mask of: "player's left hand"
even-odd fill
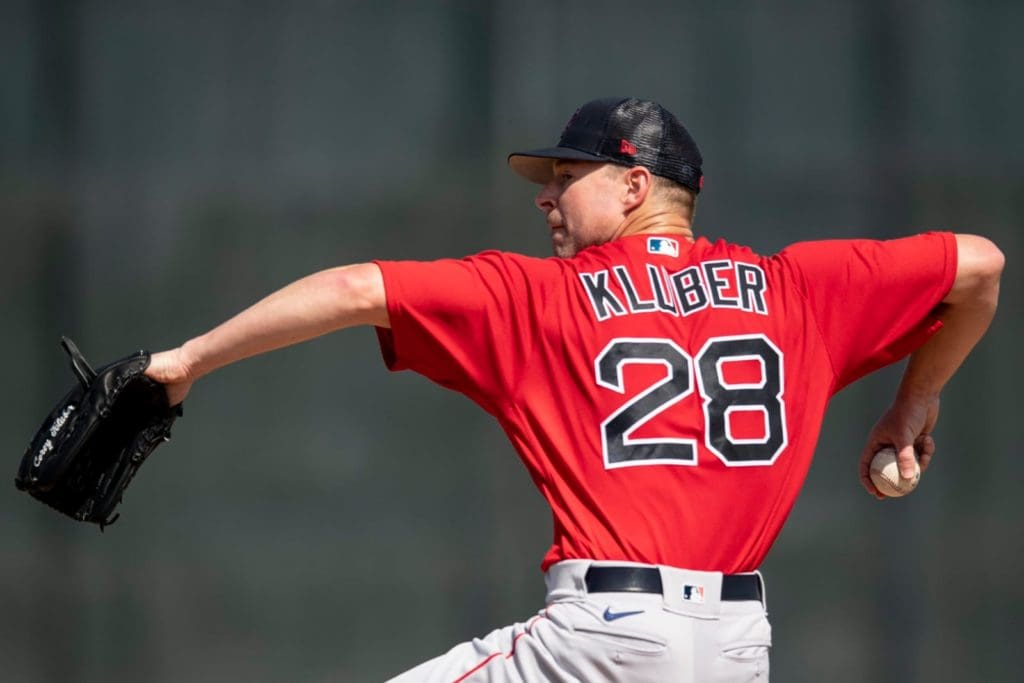
[[[913,477],[915,456],[918,460],[922,474],[926,470],[936,449],[931,433],[937,421],[939,410],[939,397],[922,398],[899,396],[878,421],[870,433],[861,456],[859,467],[859,475],[862,485],[869,494],[881,500],[886,498],[872,483],[869,472],[870,463],[876,452],[887,445],[896,449],[901,475],[907,478]]]
[[[180,404],[188,394],[194,381],[193,373],[190,366],[185,360],[184,353],[181,347],[170,350],[152,354],[150,362],[145,372],[146,376],[164,385],[170,406]]]

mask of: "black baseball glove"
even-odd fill
[[[23,456],[15,482],[18,489],[26,491],[40,501],[77,520],[98,523],[101,529],[115,521],[119,515],[112,515],[137,470],[157,446],[170,438],[170,428],[176,418],[182,415],[181,405],[169,406],[164,386],[143,375],[150,362],[150,353],[142,350],[94,371],[71,340],[64,337],[61,342],[71,359],[71,366],[79,382],[57,405],[45,420]]]

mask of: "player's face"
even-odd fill
[[[546,216],[551,233],[554,254],[559,257],[570,258],[586,247],[605,243],[611,239],[623,221],[621,173],[613,173],[614,165],[594,162],[555,160],[553,166],[554,171],[553,178],[539,191],[534,203]]]

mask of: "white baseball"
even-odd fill
[[[911,478],[905,479],[900,476],[896,450],[890,446],[877,451],[870,464],[870,478],[877,489],[887,497],[898,497],[906,495],[915,489],[919,481],[921,472],[919,464],[915,461],[915,472]]]

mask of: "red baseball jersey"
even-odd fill
[[[582,250],[574,259],[540,258],[497,252],[434,262],[381,261],[391,328],[377,330],[386,364],[392,370],[411,369],[472,399],[497,418],[553,512],[554,540],[541,568],[564,559],[623,560],[729,573],[752,571],[760,565],[791,509],[806,476],[829,398],[846,384],[913,351],[942,325],[930,315],[953,285],[957,261],[955,237],[948,233],[932,233],[890,241],[853,240],[798,243],[774,256],[763,257],[742,246],[700,238],[693,243],[668,235],[636,235]]]

